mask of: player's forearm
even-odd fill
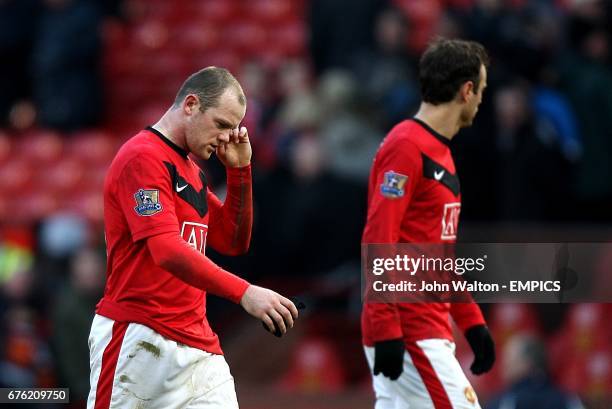
[[[176,233],[165,233],[147,238],[147,246],[156,265],[162,268],[188,284],[211,293],[238,303],[249,285],[248,282],[218,266],[208,258],[191,247]]]
[[[237,255],[245,253],[249,249],[253,219],[252,188],[251,165],[240,168],[227,168],[227,196],[221,211],[221,217],[214,219],[220,224],[211,227],[211,243],[216,250],[222,253],[230,255]]]

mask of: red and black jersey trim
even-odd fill
[[[194,208],[198,213],[200,217],[204,217],[208,210],[208,206],[206,197],[207,195],[207,182],[204,173],[200,171],[200,177],[203,186],[201,190],[197,191],[193,186],[186,181],[186,179],[179,175],[178,171],[175,165],[169,162],[163,161],[170,175],[172,183],[172,188],[180,198],[184,200]]]
[[[154,128],[148,125],[145,129],[150,132],[151,132],[157,136],[166,144],[174,150],[181,156],[184,158],[188,158],[188,152],[177,145],[160,132]]]
[[[434,180],[444,185],[457,197],[460,193],[460,184],[458,176],[450,172],[444,167],[427,156],[423,153],[421,153],[423,166],[423,177]]]
[[[421,120],[413,117],[412,120],[420,125],[433,136],[444,144],[448,146],[450,146],[450,140],[439,133],[429,126],[428,124]]]

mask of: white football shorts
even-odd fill
[[[87,404],[88,409],[121,409],[125,408],[170,409],[237,409],[238,405],[233,378],[223,356],[210,353],[175,342],[162,336],[148,327],[135,323],[121,323],[96,314],[93,321],[89,339],[90,359],[90,391]]]
[[[403,372],[397,380],[393,381],[381,374],[373,376],[373,386],[376,397],[375,409],[480,409],[476,394],[467,379],[454,354],[455,350],[455,343],[445,339],[426,339],[406,344],[406,349],[404,356]],[[373,371],[375,351],[373,347],[364,346],[365,354],[371,371]]]

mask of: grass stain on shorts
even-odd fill
[[[137,345],[137,350],[143,349],[144,350],[150,353],[156,358],[160,358],[161,354],[160,348],[146,341],[140,341]]]

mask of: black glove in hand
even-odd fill
[[[392,380],[398,379],[403,370],[403,366],[405,347],[402,339],[391,339],[393,340],[388,340],[376,342],[374,347],[375,349],[374,365],[373,372],[375,376],[381,373]]]
[[[479,375],[489,371],[492,367],[495,361],[495,347],[494,342],[488,329],[485,325],[477,325],[470,328],[465,332],[465,336],[474,354],[474,360],[470,368],[472,373],[476,375]]]

